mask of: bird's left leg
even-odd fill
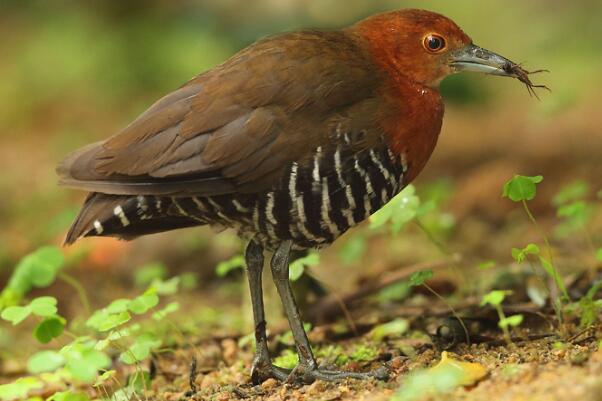
[[[251,297],[255,328],[255,336],[256,350],[251,372],[251,379],[254,384],[259,384],[268,378],[273,377],[279,380],[285,380],[288,376],[290,372],[285,369],[277,367],[272,364],[268,349],[266,330],[266,323],[264,309],[262,283],[262,274],[264,261],[263,252],[263,248],[259,243],[252,239],[247,246],[245,253],[245,260],[247,267],[247,273]]]
[[[278,248],[274,254],[271,261],[271,267],[273,279],[284,307],[297,349],[299,359],[299,363],[289,376],[288,381],[294,381],[311,382],[317,379],[329,381],[341,380],[347,378],[367,379],[370,378],[387,379],[387,372],[381,369],[373,372],[364,373],[346,372],[320,369],[315,359],[307,336],[305,332],[289,281],[289,259],[291,247],[291,241],[284,241]]]

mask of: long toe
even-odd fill
[[[287,382],[292,383],[298,382],[305,383],[310,383],[316,380],[331,381],[341,381],[349,378],[362,380],[375,379],[385,381],[389,379],[389,371],[384,365],[372,371],[363,373],[323,369],[321,368],[312,368],[302,365],[298,365],[290,374],[287,379]]]

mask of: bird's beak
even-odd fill
[[[516,72],[517,64],[495,53],[470,43],[470,45],[451,53],[451,60],[450,65],[454,72],[459,72],[466,71],[483,73],[493,75],[516,77]]]

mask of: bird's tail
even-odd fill
[[[143,235],[180,228],[189,227],[202,224],[198,221],[187,217],[167,214],[172,202],[170,197],[111,195],[99,193],[90,193],[86,199],[79,214],[67,234],[64,243],[70,245],[82,237],[95,236],[111,236],[128,240]]]

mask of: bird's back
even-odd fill
[[[256,236],[268,247],[290,238],[297,248],[321,247],[330,243],[349,228],[363,220],[393,197],[404,185],[404,155],[392,152],[379,118],[390,111],[381,93],[384,78],[354,38],[347,33],[304,31],[267,38],[245,49],[212,70],[200,75],[157,102],[121,132],[105,141],[83,148],[67,158],[58,170],[64,184],[91,192],[65,241],[70,243],[83,236],[107,235],[125,238],[196,225],[208,224],[236,228],[244,237]]]

